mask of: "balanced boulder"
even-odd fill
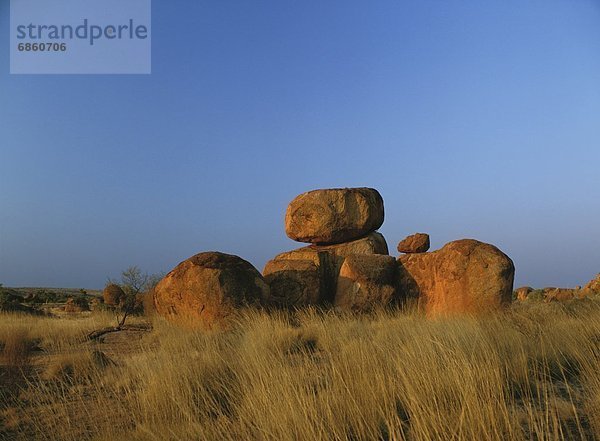
[[[399,243],[397,248],[399,252],[404,253],[423,253],[428,251],[430,247],[430,239],[428,234],[422,233],[416,233],[409,236],[404,239]]]
[[[377,190],[370,188],[345,188],[341,189],[329,189],[309,191],[298,196],[288,205],[285,218],[285,227],[287,236],[296,241],[317,244],[334,244],[357,239],[379,228],[384,220],[384,210],[383,199]]]
[[[176,323],[194,327],[213,328],[225,324],[227,318],[237,309],[244,306],[267,304],[270,298],[269,288],[260,273],[248,262],[237,256],[216,252],[204,252],[191,257],[178,265],[162,279],[154,289],[154,303],[157,313]]]
[[[338,277],[334,305],[339,309],[358,312],[365,312],[388,305],[394,298],[396,291],[396,277],[397,267],[395,259],[391,256],[372,254],[374,255],[351,255],[345,258],[341,267]]]
[[[404,295],[418,298],[427,315],[434,316],[456,313],[476,313],[494,310],[509,304],[512,299],[514,272],[515,268],[511,259],[494,246],[474,240],[465,239],[449,243],[439,250],[429,253],[401,255],[398,260],[399,266],[399,288]]]

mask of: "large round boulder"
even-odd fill
[[[379,228],[384,220],[384,210],[383,199],[377,190],[370,188],[344,188],[342,189],[329,189],[309,191],[298,196],[289,204],[286,212],[285,223],[286,233],[292,240],[316,244],[334,244],[353,240],[361,237]]]
[[[238,256],[215,252],[204,252],[191,257],[178,265],[161,280],[154,289],[154,303],[157,313],[169,320],[186,326],[208,328],[218,327],[225,324],[228,317],[237,310],[246,306],[257,306],[268,302],[270,295],[268,286],[259,272],[248,262]]]
[[[477,313],[495,310],[509,304],[512,300],[514,273],[515,269],[512,260],[495,246],[474,240],[466,239],[448,243],[440,250],[428,253],[401,255],[398,260],[399,266],[399,285],[401,292],[410,297],[419,298],[419,305],[423,307],[427,315],[434,316],[458,313]]]

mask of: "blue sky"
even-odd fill
[[[152,75],[9,75],[9,8],[6,0],[0,4],[0,99],[0,282],[7,286],[102,287],[106,279],[135,264],[150,272],[169,270],[180,261],[200,251],[218,250],[239,255],[261,268],[271,256],[299,245],[285,237],[283,219],[287,203],[297,194],[314,188],[365,186],[377,187],[385,199],[386,219],[382,230],[394,255],[397,241],[416,231],[430,232],[434,249],[454,239],[469,237],[496,244],[516,261],[517,285],[568,286],[583,284],[600,270],[600,3],[596,1],[348,1],[154,1],[152,12]]]

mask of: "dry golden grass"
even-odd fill
[[[41,366],[17,392],[4,397],[5,435],[18,439],[79,440],[363,440],[523,440],[600,439],[600,306],[591,300],[568,304],[518,304],[505,314],[474,318],[465,317],[428,321],[416,312],[380,312],[366,317],[346,316],[306,309],[293,314],[269,314],[252,311],[242,314],[233,329],[225,333],[183,331],[156,319],[153,331],[142,338],[136,350],[119,356],[108,343],[89,344],[78,339],[83,330],[105,326],[101,319],[90,317],[74,321],[38,318],[21,319],[29,338],[41,338],[41,347],[60,351],[57,356]],[[11,317],[1,316],[0,342],[18,328]],[[97,350],[112,354],[115,363],[102,362]]]
[[[0,313],[0,343],[10,340],[16,335],[27,335],[30,340],[37,341],[47,351],[58,351],[74,347],[84,340],[86,335],[93,330],[111,325],[115,327],[116,323],[115,315],[108,312],[94,312],[96,313],[68,316],[59,318],[47,316],[37,316],[15,313]]]
[[[1,361],[7,368],[14,369],[20,369],[28,366],[31,352],[35,343],[30,339],[26,330],[22,329],[18,329],[13,332],[6,335],[4,339],[0,341],[2,344]]]

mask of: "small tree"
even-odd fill
[[[140,293],[146,289],[147,284],[150,277],[147,273],[141,271],[139,267],[135,266],[131,266],[125,270],[121,274],[121,278],[122,286],[125,292],[130,295],[135,295]]]
[[[160,273],[150,274],[144,272],[137,266],[131,266],[121,272],[121,283],[117,284],[109,278],[109,285],[114,284],[119,285],[123,292],[123,294],[114,305],[110,305],[117,311],[118,327],[123,326],[128,316],[141,311],[143,307],[141,299],[141,295],[151,290],[161,280],[164,275]]]

